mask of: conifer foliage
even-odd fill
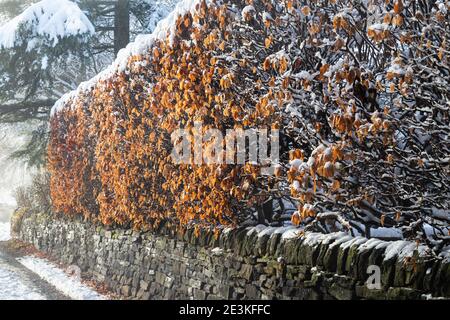
[[[291,216],[292,223],[323,232],[342,230],[367,236],[415,238],[432,243],[449,242],[450,159],[449,124],[450,93],[449,42],[449,2],[439,1],[373,0],[363,1],[329,0],[301,1],[239,0],[195,1],[191,10],[177,18],[174,28],[164,37],[156,40],[148,50],[128,56],[126,70],[119,70],[63,101],[64,107],[55,112],[51,120],[51,136],[48,151],[48,166],[51,173],[51,190],[54,210],[68,214],[80,214],[106,223],[131,224],[136,228],[157,226],[163,221],[183,226],[193,222],[207,226],[237,225],[250,218],[252,210],[270,198],[294,202],[299,208]],[[172,148],[171,133],[182,127],[194,132],[194,121],[203,122],[203,130],[263,127],[281,130],[282,135],[281,156],[275,176],[262,176],[258,165],[204,164],[174,164],[170,156]],[[212,141],[203,141],[205,151]],[[379,232],[387,228],[396,232]]]

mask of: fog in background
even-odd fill
[[[14,196],[14,191],[17,187],[29,184],[32,170],[28,169],[26,164],[22,161],[11,159],[11,154],[22,146],[27,142],[27,135],[33,128],[32,124],[26,123],[28,124],[0,124],[0,222],[4,222],[8,221],[10,216],[16,205],[16,202]]]
[[[32,131],[31,124],[0,124],[0,222],[4,222],[8,221],[11,214],[16,207],[16,203],[13,195],[16,188],[21,185],[27,185],[30,181],[30,171],[24,163],[20,161],[10,159],[11,154],[26,142],[26,133]],[[0,12],[0,25],[7,21],[16,15],[20,14],[26,6],[33,1],[25,0],[0,0],[0,6],[9,6],[9,15],[6,15],[4,11]]]

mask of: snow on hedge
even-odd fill
[[[91,79],[80,84],[77,89],[65,94],[56,102],[51,111],[52,116],[57,112],[64,108],[65,102],[77,96],[79,93],[91,90],[100,80],[104,80],[109,78],[114,74],[124,72],[127,66],[128,60],[131,56],[145,53],[146,51],[150,49],[155,41],[165,39],[168,37],[172,43],[172,35],[175,34],[176,24],[177,18],[189,12],[195,12],[197,5],[202,1],[198,0],[181,0],[175,7],[167,17],[161,20],[151,34],[138,35],[135,40],[119,51],[116,60],[107,68]],[[207,0],[206,3],[211,6],[211,2]]]
[[[76,3],[66,0],[44,0],[33,4],[22,13],[0,27],[0,48],[12,48],[21,44],[19,36],[22,30],[29,30],[32,37],[44,37],[48,39],[52,46],[56,46],[61,39],[73,36],[79,36],[92,34],[95,32],[94,27],[87,17],[81,10]],[[36,41],[29,41],[27,50],[30,50],[34,48]]]

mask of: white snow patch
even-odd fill
[[[369,30],[372,30],[377,32],[384,31],[389,29],[389,25],[385,23],[376,23],[378,24],[374,24],[370,26],[369,25]]]
[[[33,4],[22,13],[0,27],[0,48],[11,48],[17,45],[19,33],[22,27],[29,28],[32,37],[42,36],[50,40],[54,46],[63,38],[80,35],[91,34],[95,32],[94,27],[87,17],[80,9],[76,3],[66,0],[44,0]],[[33,41],[34,44],[28,45],[28,50],[32,49],[37,42]]]
[[[26,256],[17,259],[20,263],[43,279],[51,284],[66,295],[76,300],[104,300],[108,297],[103,296],[92,289],[82,284],[79,279],[69,276],[62,270],[47,260],[31,256]]]
[[[398,256],[398,260],[401,260],[407,257],[412,257],[415,249],[416,251],[417,246],[415,243],[411,242],[409,242],[408,245],[405,246],[399,251]]]
[[[450,210],[448,209],[441,209],[434,207],[431,208],[432,212],[432,216],[436,218],[444,219],[448,221],[450,221]]]
[[[7,241],[11,239],[10,232],[10,223],[0,222],[0,241]]]
[[[390,260],[391,259],[398,255],[402,250],[405,247],[411,244],[411,241],[399,240],[391,243],[387,246],[384,257],[384,261]]]
[[[45,300],[46,298],[36,289],[29,286],[25,283],[19,275],[6,267],[0,265],[0,300]]]
[[[211,252],[215,255],[221,255],[223,253],[223,249],[219,247],[216,247],[212,249]]]
[[[332,248],[336,246],[340,246],[341,244],[351,240],[352,238],[353,240],[353,237],[344,233],[345,235],[339,238],[334,242],[330,245],[330,248]]]
[[[441,13],[445,15],[447,14],[448,10],[446,4],[443,3],[439,1],[437,4],[438,4],[438,7]]]
[[[341,248],[344,249],[348,248],[354,245],[359,245],[364,243],[369,240],[368,239],[364,237],[358,236],[353,238],[349,241],[345,242],[340,245]]]
[[[391,243],[387,241],[382,241],[374,247],[376,248],[374,249],[378,249],[385,248]]]
[[[281,239],[284,240],[293,239],[298,238],[303,230],[295,227],[293,228],[288,229],[282,234]]]
[[[322,240],[324,236],[324,234],[318,233],[309,233],[305,235],[304,245],[305,244],[311,247],[312,247],[320,243]]]
[[[247,235],[249,235],[249,236],[256,232],[257,233],[258,233],[266,228],[266,226],[262,224],[259,224],[253,227],[248,227],[247,230],[248,230]]]
[[[48,56],[45,55],[42,59],[41,62],[41,69],[43,70],[47,69],[48,65]]]
[[[338,241],[342,239],[343,238],[347,237],[347,235],[345,232],[339,231],[341,232],[335,232],[327,234],[323,237],[322,243],[325,244],[335,243],[334,242],[334,240]]]
[[[278,228],[276,227],[268,227],[263,230],[262,230],[258,233],[258,237],[262,237],[266,235],[270,236],[275,233]]]
[[[281,238],[284,239],[289,239],[294,238],[299,236],[302,230],[302,229],[292,225],[288,226],[278,227],[267,226],[262,224],[260,224],[253,227],[248,227],[247,230],[247,235],[251,235],[256,232],[258,238],[268,235],[269,237],[273,235],[274,234],[281,234]]]
[[[394,63],[388,68],[387,73],[390,73],[398,76],[403,75],[406,73],[406,72],[402,66],[396,63]]]
[[[248,5],[244,7],[241,13],[243,19],[245,19],[245,17],[253,12],[253,13],[255,12],[255,8],[251,5]]]
[[[223,229],[223,233],[226,234],[232,231],[233,230],[235,229],[231,227],[227,227]]]
[[[289,164],[290,164],[290,167],[296,169],[294,170],[298,170],[300,167],[304,162],[300,159],[293,159],[295,160],[291,160]]]
[[[268,21],[272,21],[274,20],[270,14],[271,13],[265,12],[263,12],[262,18],[264,22]]]
[[[402,231],[398,229],[393,227],[389,228],[385,227],[380,227],[378,228],[372,228],[370,229],[370,233],[371,237],[378,238],[384,238],[388,239],[389,238],[398,239],[402,239],[403,237]]]
[[[312,81],[314,77],[307,71],[304,70],[294,75],[294,77],[298,79]]]
[[[282,234],[292,229],[297,229],[297,227],[295,226],[289,225],[291,226],[287,226],[279,227],[275,228],[274,232],[272,233],[277,234]]]
[[[358,249],[358,252],[362,252],[370,250],[378,245],[384,241],[377,239],[373,238],[371,239],[370,239],[366,242],[361,245]]]

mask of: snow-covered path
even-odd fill
[[[43,259],[31,256],[26,256],[17,259],[18,262],[47,282],[52,285],[58,290],[72,299],[79,300],[103,300],[107,298],[88,287],[83,284],[77,276],[68,276],[64,271],[45,259]]]
[[[36,300],[59,299],[68,299],[65,295],[61,294],[58,290],[41,279],[18,262],[15,258],[8,255],[2,251],[0,245],[0,300]],[[10,227],[8,222],[0,222],[0,242],[10,240]]]
[[[0,222],[0,300],[55,300],[68,299],[91,300],[108,299],[99,294],[94,290],[86,286],[77,278],[69,276],[60,268],[45,259],[29,256],[18,258],[13,257],[2,251],[1,242],[10,240],[10,228],[9,223]]]
[[[53,287],[44,281],[24,267],[13,258],[8,256],[1,252],[0,253],[0,300],[51,300],[68,299],[66,296],[62,294]]]

